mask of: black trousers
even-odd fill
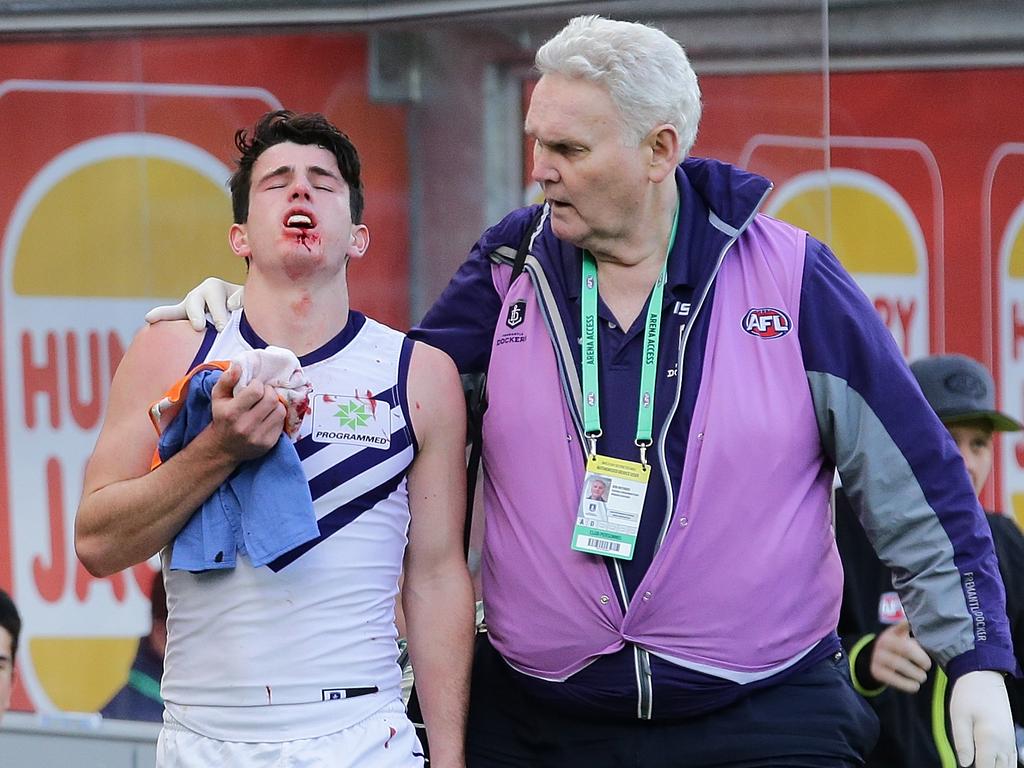
[[[473,675],[467,739],[467,768],[732,768],[830,768],[861,765],[878,736],[878,722],[870,708],[850,685],[846,657],[828,658],[777,686],[760,690],[723,709],[696,717],[677,720],[608,720],[576,715],[531,697],[516,681],[514,674],[484,636],[478,639]]]

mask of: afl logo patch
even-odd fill
[[[885,592],[879,597],[878,618],[880,623],[888,625],[900,623],[906,620],[906,616],[897,592]]]
[[[745,315],[742,322],[743,329],[750,334],[762,338],[777,338],[785,335],[791,330],[791,320],[783,311],[773,308],[751,308]]]
[[[507,327],[511,328],[515,328],[522,324],[525,318],[526,301],[521,299],[510,305],[507,313],[506,322]]]

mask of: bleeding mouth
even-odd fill
[[[309,229],[313,228],[313,221],[309,215],[298,213],[293,213],[286,220],[285,225],[290,228]]]

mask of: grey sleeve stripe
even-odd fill
[[[918,641],[942,664],[974,647],[973,620],[966,601],[959,572],[954,563],[953,545],[926,498],[910,465],[872,409],[843,379],[826,372],[807,372],[818,426],[827,455],[835,462],[845,492],[879,558],[892,570],[894,584]]]
[[[547,310],[544,314],[545,321],[552,335],[560,357],[561,367],[564,373],[571,400],[575,404],[578,411],[582,413],[582,385],[575,365],[568,334],[559,315],[554,295],[540,262],[531,254],[526,257],[526,264],[530,271],[537,289]]]
[[[488,255],[491,261],[495,263],[513,263],[516,256],[516,249],[510,246],[500,246]]]

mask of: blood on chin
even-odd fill
[[[321,245],[322,238],[320,233],[311,229],[297,228],[286,228],[285,233],[285,239],[289,244],[293,243],[299,247],[310,253]]]

